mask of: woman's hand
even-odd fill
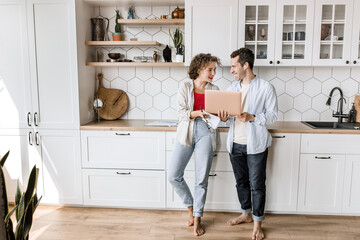
[[[196,110],[198,111],[192,111],[190,114],[190,118],[192,119],[198,117],[202,117],[206,119],[208,118],[208,115],[200,110]]]
[[[252,114],[246,113],[248,112],[244,112],[240,114],[241,115],[235,116],[235,117],[242,122],[254,121],[252,120],[254,120],[254,115]]]
[[[218,113],[219,118],[220,116],[221,121],[226,122],[228,120],[229,116],[228,112],[223,110],[219,110]]]

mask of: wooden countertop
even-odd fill
[[[145,126],[145,124],[156,121],[161,121],[159,120],[116,120],[112,121],[102,120],[100,122],[96,121],[93,121],[81,126],[80,130],[108,131],[176,131],[176,127],[163,127]],[[313,129],[298,121],[278,121],[268,127],[270,133],[298,133],[321,134],[360,134],[360,130],[342,129]],[[219,128],[219,132],[228,132],[228,128]]]

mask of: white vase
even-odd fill
[[[176,62],[183,62],[183,55],[176,54],[175,61]]]

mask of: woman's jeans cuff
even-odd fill
[[[203,217],[203,212],[197,212],[195,213],[194,211],[193,216],[196,217]]]
[[[241,212],[244,214],[250,214],[251,212],[251,208],[249,209],[244,209],[246,210],[242,209],[241,208]]]
[[[258,222],[260,222],[264,220],[265,219],[264,215],[262,216],[257,216],[253,215],[253,217],[252,215],[253,221]]]

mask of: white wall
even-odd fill
[[[274,86],[277,92],[279,103],[279,120],[291,121],[308,120],[336,120],[331,117],[332,110],[336,110],[338,94],[334,95],[331,108],[325,105],[330,90],[336,86],[341,87],[347,100],[344,108],[346,113],[354,100],[354,95],[359,93],[360,73],[360,68],[350,67],[255,67],[254,72],[260,77],[271,82]],[[97,68],[97,72],[102,72],[104,76],[104,86],[108,88],[118,88],[127,92],[130,102],[129,111],[121,118],[130,119],[176,119],[176,93],[180,82],[187,79],[187,67],[104,67]],[[169,27],[163,26],[135,27],[123,26],[126,41],[135,36],[140,40],[154,40],[173,47],[169,32]],[[108,52],[121,52],[125,58],[131,59],[135,56],[152,56],[154,49],[161,55],[165,45],[154,48],[103,48],[105,59]],[[175,6],[169,7],[135,7],[135,13],[140,18],[154,18],[164,14],[170,15]],[[222,89],[226,89],[234,80],[229,67],[219,68],[213,82]],[[94,8],[94,16],[104,16],[110,18],[110,32],[114,29],[115,7]],[[119,8],[123,18],[127,18],[127,9]],[[171,25],[170,30],[174,31],[175,27]]]

